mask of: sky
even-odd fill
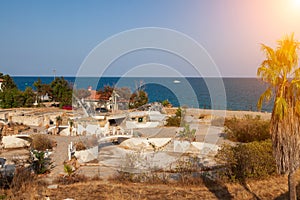
[[[14,0],[0,0],[0,72],[16,76],[52,76],[54,68],[56,75],[69,76],[75,76],[86,58],[97,45],[116,34],[132,29],[147,27],[157,27],[174,30],[184,34],[192,38],[204,48],[218,68],[221,76],[226,77],[255,77],[257,68],[262,61],[264,56],[260,49],[260,44],[263,43],[275,48],[277,40],[288,34],[295,33],[295,38],[300,40],[300,0],[105,0]],[[193,72],[187,64],[165,53],[160,53],[148,51],[137,52],[136,56],[130,54],[126,60],[124,55],[110,66],[108,74],[119,75],[121,71],[125,73],[129,68],[153,62],[171,66],[177,65],[186,71],[188,75],[193,76]]]

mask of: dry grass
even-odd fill
[[[287,193],[288,189],[286,176],[275,176],[261,180],[250,180],[243,184],[235,183],[227,183],[215,182],[208,179],[201,179],[195,184],[188,182],[167,182],[164,184],[161,182],[156,182],[134,183],[127,181],[114,179],[106,180],[100,180],[96,178],[92,180],[80,182],[68,185],[62,185],[60,182],[58,189],[47,189],[47,185],[42,181],[44,177],[32,177],[32,174],[27,171],[22,171],[23,169],[17,173],[21,176],[15,176],[14,185],[10,190],[0,191],[0,200],[2,195],[1,194],[5,194],[6,198],[4,199],[27,199],[31,200],[40,199],[44,199],[47,195],[51,200],[71,198],[78,200],[84,199],[102,199],[115,200],[135,199],[139,200],[150,199],[214,199],[250,199],[278,199],[276,200],[288,199]],[[300,179],[300,170],[299,170],[296,177],[299,183]],[[300,187],[298,187],[298,196],[300,196]]]
[[[51,199],[73,198],[77,200],[84,199],[116,199],[120,200],[125,199],[197,199],[287,199],[287,179],[284,177],[275,177],[260,181],[249,181],[246,185],[234,184],[222,184],[214,182],[205,181],[196,185],[192,185],[164,184],[134,183],[123,183],[112,181],[93,181],[85,183],[81,183],[65,186],[61,186],[56,190],[47,190],[46,193]],[[300,196],[300,189],[299,194]]]
[[[262,180],[252,180],[243,185],[239,184],[222,184],[217,182],[207,181],[199,182],[199,185],[185,185],[173,183],[164,184],[136,183],[112,181],[94,180],[86,182],[69,185],[59,185],[58,189],[47,189],[45,185],[34,183],[28,185],[22,186],[17,194],[13,194],[13,191],[6,191],[9,198],[6,199],[42,199],[47,196],[52,200],[58,199],[73,198],[77,200],[94,199],[115,199],[119,200],[132,199],[181,199],[258,199],[287,199],[287,178],[282,176],[278,176]],[[298,171],[298,180],[300,180],[300,174]],[[300,190],[298,187],[298,193],[300,196]]]

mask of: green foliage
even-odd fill
[[[170,100],[165,99],[167,100],[163,100],[162,103],[162,105],[165,107],[172,107],[172,104],[168,101]]]
[[[18,107],[22,106],[23,99],[22,94],[22,92],[18,90],[16,85],[13,80],[9,75],[3,75],[1,72],[0,74],[0,78],[3,79],[2,88],[2,89],[0,92],[0,99],[1,99],[0,103],[0,107],[3,108],[9,108]]]
[[[40,78],[39,77],[37,81],[33,83],[33,85],[36,89],[38,95],[40,96],[42,93],[42,82]]]
[[[72,89],[69,83],[62,77],[60,78],[55,78],[50,85],[52,89],[52,96],[53,100],[61,102],[60,103],[60,105],[61,107],[65,105],[71,105],[72,103]]]
[[[23,95],[23,93],[16,88],[12,88],[14,89],[4,89],[4,90],[0,92],[0,97],[1,101],[0,102],[0,106],[3,108],[7,108],[22,107],[26,101],[26,100]]]
[[[185,114],[181,108],[182,107],[178,107],[178,110],[177,108],[175,115],[177,116],[175,117],[180,117],[181,118],[183,114]]]
[[[175,117],[170,117],[165,121],[167,122],[166,126],[176,127],[180,127],[181,122],[181,118],[179,117],[173,116]]]
[[[31,87],[26,87],[26,88],[23,94],[24,96],[24,102],[23,106],[26,107],[31,107],[35,101],[35,96],[34,92]]]
[[[48,156],[46,159],[45,154],[45,153],[46,152],[42,151],[33,150],[32,153],[33,156],[31,166],[33,170],[36,174],[42,174],[49,173],[54,166],[53,166],[50,158]]]
[[[29,87],[23,92],[18,89],[12,78],[8,75],[4,75],[0,72],[0,78],[4,79],[1,92],[0,93],[0,107],[3,108],[26,107],[31,107],[35,101],[37,96],[38,104],[40,101],[40,97],[47,94],[51,98],[56,101],[59,101],[61,107],[65,105],[72,105],[72,88],[68,82],[63,77],[57,78],[50,84],[42,84],[40,77],[35,83],[34,81],[34,86],[36,89],[37,94],[35,94],[33,90]]]
[[[39,104],[41,100],[40,97],[46,95],[47,93],[50,99],[52,96],[53,90],[50,85],[51,84],[43,84],[40,78],[37,78],[39,79],[35,82],[34,82],[33,86],[35,87],[37,94],[37,98]]]
[[[183,130],[179,132],[178,137],[182,139],[191,141],[195,141],[196,137],[196,130],[194,129],[191,130],[189,125],[187,124],[186,123]]]
[[[2,89],[0,92],[0,99],[1,99],[0,103],[0,107],[3,108],[10,108],[23,106],[24,97],[23,96],[22,92],[18,90],[16,85],[12,78],[8,75],[3,75],[1,72],[0,74],[0,78],[3,79],[2,88]]]
[[[142,90],[138,90],[138,91],[132,94],[129,101],[129,108],[132,109],[138,108],[148,103],[148,96],[146,92]]]
[[[244,181],[249,178],[263,178],[276,173],[276,169],[275,160],[272,153],[272,145],[271,140],[257,141],[243,144],[239,144],[235,146],[223,145],[216,156],[217,159],[220,164],[224,165],[224,170],[220,172],[221,177],[233,181]]]
[[[247,142],[260,141],[268,139],[270,139],[270,135],[269,131],[270,123],[269,121],[261,120],[259,116],[257,116],[254,118],[249,115],[245,115],[244,118],[240,119],[236,118],[236,117],[228,119],[225,119],[225,133],[227,134],[227,138],[230,140],[237,142]]]
[[[68,176],[71,176],[74,172],[72,166],[67,164],[64,164],[64,172],[67,173]]]
[[[2,89],[5,90],[17,89],[17,86],[12,78],[8,75],[3,75],[3,73],[0,73],[0,78],[4,80],[2,85]]]

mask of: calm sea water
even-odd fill
[[[150,102],[161,101],[167,99],[171,102],[173,106],[184,106],[211,109],[212,106],[211,93],[214,97],[214,109],[241,110],[250,110],[255,111],[257,110],[256,105],[260,95],[267,87],[255,78],[210,78],[206,79],[200,78],[130,78],[125,78],[105,77],[100,79],[93,77],[76,78],[74,77],[66,77],[64,78],[77,88],[87,88],[91,86],[95,89],[99,89],[106,85],[121,87],[128,87],[133,91],[142,85],[148,94]],[[38,80],[38,77],[12,77],[20,90],[24,90],[28,86],[33,87],[33,83]],[[53,77],[40,77],[43,83],[50,83],[53,81]],[[272,107],[272,103],[264,105],[262,111],[266,111],[270,112]],[[224,94],[220,87],[220,81],[224,82]],[[222,96],[226,93],[224,105]],[[212,88],[210,93],[208,88]],[[220,104],[218,100],[222,101]]]

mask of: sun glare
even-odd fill
[[[294,6],[300,6],[300,0],[293,0],[294,2]]]

